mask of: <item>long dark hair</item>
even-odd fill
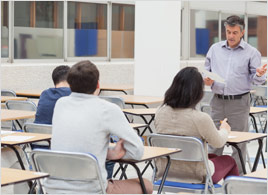
[[[204,84],[202,76],[198,71],[198,69],[194,67],[186,67],[179,71],[176,76],[175,76],[171,85],[165,94],[164,104],[166,104],[172,107],[173,108],[195,108],[196,104],[202,99],[204,92],[203,93]]]

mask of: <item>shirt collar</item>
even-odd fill
[[[235,49],[236,49],[240,47],[243,49],[245,48],[245,41],[242,39],[244,38],[242,38],[239,44],[236,48],[232,48]],[[228,45],[227,42],[227,40],[226,40],[222,42],[221,46],[226,48],[231,49]]]
[[[99,97],[92,94],[90,94],[82,93],[72,92],[70,96],[74,97],[87,98],[94,98]]]

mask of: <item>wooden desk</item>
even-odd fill
[[[118,85],[112,84],[114,85],[106,84],[101,84],[100,87],[100,92],[105,91],[118,91],[122,92],[127,95],[127,92],[125,91],[132,90],[135,88],[133,86],[129,85]]]
[[[162,103],[164,99],[163,97],[147,96],[131,95],[120,95],[121,99],[122,97],[123,99],[126,104],[137,105],[145,106],[147,108],[149,107],[146,105],[151,104],[158,103]]]
[[[13,132],[10,134],[2,134],[1,132],[1,144],[2,148],[4,146],[11,148],[15,153],[17,157],[19,162],[22,169],[25,170],[25,168],[21,158],[18,151],[17,150],[15,146],[18,145],[32,143],[42,141],[48,141],[50,144],[51,135],[49,134],[43,134],[31,133],[19,132],[13,133]],[[4,138],[10,136],[30,136],[34,136],[30,138],[29,139],[17,141],[13,141],[5,140],[6,139]]]
[[[34,118],[35,116],[35,111],[28,111],[18,110],[14,110],[2,109],[1,112],[1,121],[15,120],[22,119]]]
[[[267,179],[267,170],[265,167],[265,169],[254,171],[256,172],[252,172],[243,176],[247,177],[252,177],[264,179]]]
[[[16,100],[23,101],[29,99],[26,97],[20,97],[6,96],[1,96],[1,103],[3,103],[10,100]]]
[[[126,114],[128,114],[138,116],[142,118],[145,123],[146,125],[147,123],[147,127],[145,127],[143,131],[140,135],[141,137],[145,133],[147,129],[151,132],[149,133],[153,133],[153,132],[150,126],[154,119],[156,111],[157,111],[157,108],[149,108],[145,109],[123,109],[122,111]],[[146,116],[151,116],[151,118],[148,122],[147,119],[144,117]]]
[[[237,145],[241,143],[249,142],[254,140],[258,140],[259,146],[256,156],[254,164],[252,170],[252,172],[256,171],[256,170],[259,160],[262,150],[263,145],[262,140],[264,138],[268,135],[260,133],[241,132],[235,131],[231,131],[230,135],[228,136],[236,136],[233,138],[229,138],[227,142],[228,145],[231,145],[237,149],[241,164],[244,174],[246,174],[246,170],[244,161],[243,160],[242,153],[240,149]]]
[[[17,169],[5,168],[1,168],[1,186],[6,186],[6,185],[19,183],[33,180],[42,178],[47,177],[50,175],[46,173],[45,173],[29,171]]]
[[[123,163],[132,165],[135,169],[139,178],[142,189],[144,194],[146,194],[146,191],[144,183],[142,177],[142,175],[136,163],[147,161],[151,161],[156,158],[162,157],[166,157],[167,159],[167,163],[166,168],[163,175],[161,183],[158,190],[158,194],[161,193],[163,186],[164,183],[166,179],[171,162],[170,159],[170,155],[176,153],[181,152],[181,149],[166,148],[158,147],[144,146],[144,152],[143,156],[141,160],[125,159],[114,160],[114,162],[119,162],[120,164],[120,166],[122,169],[121,164]],[[124,173],[125,172],[121,173],[124,174]]]
[[[120,91],[127,95],[127,90],[133,90],[134,88],[133,86],[129,85],[115,85],[101,84],[100,87],[100,92],[103,91]],[[39,98],[41,94],[45,89],[43,90],[17,90],[15,91],[17,96],[20,97],[22,96],[30,98]]]
[[[39,98],[43,90],[17,90],[15,91],[17,96],[20,97],[22,96],[30,98]]]
[[[256,119],[254,115],[255,114],[266,113],[267,115],[267,107],[250,107],[250,111],[249,116],[252,118],[253,122],[253,128],[255,129],[256,133],[260,133],[259,132],[257,125]],[[262,128],[262,133],[266,133],[267,131],[267,118],[266,120],[263,130]],[[265,164],[263,154],[264,153],[261,153],[263,162],[265,166]]]
[[[250,114],[258,114],[263,112],[267,112],[267,108],[263,107],[250,107]]]

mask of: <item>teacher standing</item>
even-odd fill
[[[209,71],[217,74],[225,80],[225,84],[217,82],[207,77],[204,78],[205,85],[210,86],[214,95],[210,103],[211,109],[211,116],[215,124],[219,129],[220,125],[220,120],[227,118],[230,125],[233,131],[237,131],[248,132],[248,120],[250,108],[250,96],[251,84],[261,84],[265,82],[266,78],[265,74],[267,69],[266,64],[261,66],[261,55],[258,50],[247,43],[242,38],[245,32],[244,27],[245,27],[244,20],[237,16],[233,15],[228,17],[224,23],[226,35],[226,40],[213,44],[206,55],[205,68]],[[235,159],[239,169],[239,174],[243,173],[237,150],[233,148],[233,158]],[[246,144],[240,144],[239,147],[241,149],[244,161],[246,154]],[[218,155],[222,155],[223,148],[219,149],[215,149],[214,153]]]

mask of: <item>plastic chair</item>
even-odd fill
[[[99,98],[103,99],[109,102],[113,103],[117,105],[122,109],[126,108],[125,107],[125,103],[123,99],[124,98],[112,96],[99,96]]]
[[[66,152],[46,150],[37,149],[31,152],[31,158],[33,166],[35,171],[49,173],[49,177],[43,179],[38,182],[41,190],[46,193],[53,194],[59,194],[63,193],[67,194],[80,193],[98,193],[105,194],[106,192],[102,179],[101,172],[99,167],[98,162],[95,156],[91,154],[71,152]]]
[[[1,89],[1,96],[11,96],[16,97],[16,95],[15,91],[11,90],[3,89]]]
[[[29,100],[25,101],[20,101],[10,100],[6,102],[6,105],[7,109],[14,110],[19,110],[32,111],[36,111],[37,109],[37,107],[35,103]],[[27,121],[29,121],[33,122],[33,119],[19,119],[21,120],[16,120],[17,123],[20,129],[22,129],[23,124]],[[14,126],[16,125],[13,125],[15,129],[18,129]]]
[[[210,192],[214,193],[216,188],[221,188],[221,185],[217,184],[213,184],[210,171],[208,164],[208,159],[207,155],[204,150],[204,146],[201,140],[194,137],[184,136],[166,135],[160,134],[150,134],[147,139],[150,146],[161,147],[174,148],[178,148],[182,149],[182,152],[175,154],[171,155],[171,160],[176,160],[194,162],[203,162],[205,166],[206,170],[206,180],[205,184],[199,183],[201,184],[196,184],[179,182],[169,181],[169,176],[167,176],[167,180],[165,181],[163,190],[169,192],[177,192],[182,191],[195,193],[195,192],[208,194],[206,193]],[[154,181],[154,188],[158,188],[162,180]],[[157,170],[157,166],[155,170]]]
[[[48,134],[52,134],[52,125],[44,124],[29,123],[25,123],[23,127],[23,129],[25,132],[34,133]],[[44,141],[40,141],[42,142],[36,142],[38,143],[31,144],[31,148],[40,148],[49,149],[50,147],[50,142]]]
[[[232,176],[230,176],[226,178],[223,185],[223,190],[225,194],[267,194],[267,179],[254,178],[250,177]]]

